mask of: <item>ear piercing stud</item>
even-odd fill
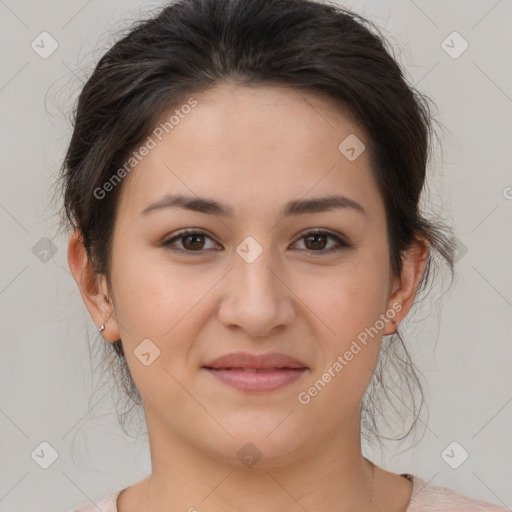
[[[105,331],[105,325],[102,324],[99,328],[99,332],[101,333],[104,329]]]

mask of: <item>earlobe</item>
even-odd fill
[[[96,273],[87,255],[79,229],[75,230],[71,235],[68,244],[68,263],[73,276],[79,288],[83,300],[93,321],[96,325],[104,338],[108,341],[114,341],[120,338],[118,326],[115,320],[113,305],[109,297],[109,293],[105,275]],[[99,328],[103,325],[103,329]]]

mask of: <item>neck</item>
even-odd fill
[[[277,512],[286,509],[315,511],[326,510],[371,510],[373,476],[372,465],[361,453],[359,434],[359,423],[335,433],[320,446],[300,447],[285,457],[273,458],[271,449],[263,450],[268,454],[251,467],[246,467],[237,460],[218,454],[214,456],[159,427],[152,417],[147,419],[152,463],[152,473],[146,480],[141,503],[145,504],[144,508],[156,512],[191,511],[211,512],[218,511]]]

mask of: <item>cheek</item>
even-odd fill
[[[195,307],[211,286],[209,277],[199,278],[189,268],[167,265],[157,251],[144,252],[128,251],[120,243],[112,255],[112,283],[115,293],[116,315],[124,344],[132,351],[145,339],[151,339],[163,353],[171,344],[174,355],[181,350],[180,346],[194,334],[194,325],[198,324],[190,321],[199,309]],[[153,257],[154,252],[159,258]]]
[[[172,264],[166,258],[165,249],[155,248],[148,249],[140,242],[126,243],[120,242],[113,252],[112,265],[112,283],[116,293],[118,318],[124,322],[127,331],[153,335],[160,338],[172,328],[208,290],[211,286],[208,274],[198,275],[199,270],[182,265]]]
[[[176,401],[182,392],[179,382],[185,381],[189,376],[191,369],[187,364],[191,345],[198,335],[201,325],[198,316],[202,310],[200,299],[211,288],[210,279],[197,279],[192,283],[190,272],[163,266],[146,258],[144,264],[138,262],[133,253],[131,258],[118,258],[112,274],[112,284],[116,293],[116,313],[128,365],[134,381],[146,402],[153,403],[173,397]]]
[[[358,263],[351,272],[343,273],[329,282],[330,296],[317,297],[325,307],[322,319],[331,329],[319,328],[317,342],[317,349],[321,355],[318,365],[303,391],[302,399],[308,400],[319,415],[325,415],[328,410],[329,421],[338,424],[355,411],[359,410],[361,400],[373,376],[378,358],[382,336],[381,331],[375,327],[382,310],[381,294],[376,283],[376,274],[370,274],[368,267]]]
[[[317,307],[323,322],[329,326],[330,330],[323,328],[317,338],[322,354],[322,361],[316,376],[323,380],[322,375],[334,384],[329,384],[330,391],[325,393],[324,400],[343,400],[354,405],[363,394],[374,372],[379,352],[383,325],[379,315],[385,313],[387,284],[387,252],[377,247],[360,252],[357,257],[333,271],[330,279],[326,279],[322,287],[324,294],[318,288],[313,298],[316,302],[316,306],[311,303],[311,309]]]
[[[386,306],[388,275],[380,257],[376,257],[370,252],[366,254],[362,253],[351,261],[349,265],[341,267],[333,273],[326,286],[326,296],[323,300],[325,309],[332,320],[333,330],[344,334],[345,339],[347,335],[356,336],[360,331],[373,325]]]

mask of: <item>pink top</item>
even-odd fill
[[[408,474],[401,474],[413,482],[411,499],[405,512],[445,512],[449,511],[470,512],[504,512],[509,510],[507,508],[471,498],[451,489],[444,487],[431,485],[422,479],[416,476]],[[95,504],[90,504],[70,512],[97,512],[99,508],[103,512],[118,512],[117,507],[117,498],[121,491],[121,489],[112,492],[100,501]]]

